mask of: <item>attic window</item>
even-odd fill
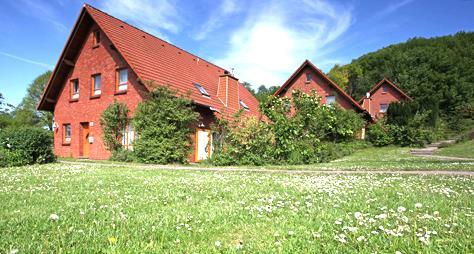
[[[312,79],[312,74],[308,72],[307,74],[306,72],[306,82],[310,82]]]
[[[240,100],[239,102],[242,107],[246,110],[247,110],[248,112],[249,108],[245,103],[243,100]]]
[[[210,97],[209,93],[199,84],[195,83],[194,85],[199,91],[203,96]]]
[[[385,84],[383,87],[383,93],[387,93],[388,92],[388,88]]]
[[[101,31],[98,30],[94,31],[94,45],[92,46],[96,46],[100,44],[100,32]]]

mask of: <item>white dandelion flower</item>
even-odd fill
[[[54,221],[58,221],[59,220],[59,216],[56,214],[52,214],[49,216],[49,220]]]
[[[354,215],[356,219],[358,219],[362,218],[362,213],[358,212],[355,212]]]
[[[397,209],[398,212],[401,213],[405,212],[406,210],[406,208],[402,206],[399,206]]]
[[[215,241],[215,245],[217,248],[221,247],[221,242],[219,241]]]
[[[418,208],[422,208],[422,204],[420,203],[416,203],[415,206],[415,208],[420,209]]]

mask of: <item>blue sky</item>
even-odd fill
[[[234,73],[240,80],[249,82],[256,88],[260,85],[280,85],[305,59],[309,59],[324,71],[328,72],[335,63],[344,64],[366,53],[416,36],[429,37],[452,34],[461,30],[474,32],[474,0],[468,0],[365,0],[348,0],[344,1],[324,0],[273,1],[269,0],[197,0],[193,1],[161,0],[101,0],[88,3],[225,68],[234,68]],[[17,105],[26,92],[27,87],[35,77],[49,69],[53,69],[84,2],[73,0],[2,0],[0,7],[0,91],[10,103]]]

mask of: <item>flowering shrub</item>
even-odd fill
[[[326,161],[346,154],[352,149],[346,149],[342,152],[336,150],[344,147],[335,145],[339,143],[354,140],[356,134],[363,126],[364,122],[361,117],[351,110],[344,110],[336,106],[329,106],[321,105],[320,98],[314,91],[309,94],[294,90],[292,98],[282,98],[270,97],[265,104],[261,106],[261,111],[267,118],[269,122],[261,122],[256,119],[243,119],[224,124],[225,128],[220,127],[219,132],[223,133],[224,138],[220,139],[217,150],[212,159],[212,163],[219,165],[244,164],[256,165],[271,164],[308,164]]]
[[[56,159],[53,152],[52,137],[51,133],[43,129],[35,127],[22,127],[13,129],[11,128],[0,131],[0,166],[18,166],[37,163],[47,163],[52,162]]]
[[[267,129],[269,128],[268,124],[253,117],[249,118],[243,118],[237,117],[231,124],[224,122],[226,121],[221,119],[219,133],[221,135],[214,140],[214,145],[215,149],[214,155],[211,160],[213,164],[218,165],[261,165],[273,162],[273,149],[274,139],[272,133]]]

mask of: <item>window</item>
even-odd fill
[[[386,113],[386,112],[388,108],[388,104],[380,104],[380,111],[378,112],[385,113]]]
[[[133,143],[135,139],[135,132],[132,125],[129,123],[125,128],[122,133],[122,147],[123,145],[125,149],[129,150],[133,150]]]
[[[71,80],[71,99],[78,99],[79,97],[79,83],[78,79],[73,79],[75,80]]]
[[[203,96],[210,97],[210,96],[206,90],[199,84],[195,83],[194,85],[199,91]]]
[[[128,69],[121,69],[119,70],[118,71],[118,75],[117,73],[118,79],[117,90],[119,91],[123,91],[127,90],[128,84]]]
[[[64,123],[63,128],[64,143],[69,144],[71,141],[71,125],[69,124],[65,124]]]
[[[383,87],[383,93],[387,93],[388,92],[388,88],[385,84]]]
[[[101,35],[99,30],[96,30],[94,33],[94,45],[92,46],[98,46],[100,43],[100,35]]]
[[[335,103],[336,101],[336,97],[333,95],[329,96],[326,96],[326,105],[329,106]]]
[[[97,74],[92,76],[93,88],[93,95],[100,95],[101,93],[101,75],[99,74]]]
[[[247,110],[248,112],[249,108],[245,103],[243,100],[240,100],[239,102],[242,107],[246,110]]]
[[[310,73],[306,73],[306,82],[310,82],[312,79],[312,74]]]

